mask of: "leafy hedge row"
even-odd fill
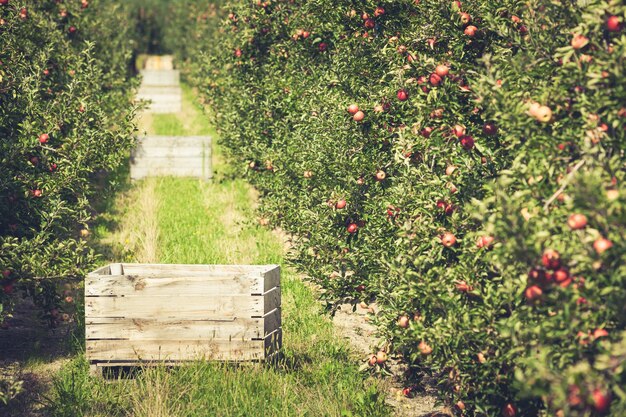
[[[428,375],[437,379],[443,399],[460,415],[626,415],[624,354],[626,319],[626,193],[625,189],[626,101],[625,63],[626,55],[625,5],[620,1],[449,1],[234,1],[214,14],[204,2],[188,0],[171,2],[168,40],[213,110],[221,139],[263,195],[262,222],[279,224],[297,237],[296,264],[324,289],[323,296],[329,303],[378,301],[379,310],[374,319],[389,342],[380,349],[399,355],[410,364],[414,381]],[[384,366],[384,353],[370,363]]]
[[[63,309],[71,309],[73,300],[65,297],[58,287],[58,278],[81,277],[93,263],[93,251],[86,246],[87,224],[93,215],[92,200],[102,192],[105,173],[117,169],[124,160],[133,141],[135,107],[133,100],[135,83],[129,70],[134,34],[127,10],[117,2],[105,0],[60,1],[2,0],[0,4],[0,153],[0,300],[0,323],[11,313],[11,306],[19,294],[28,293],[42,305],[46,317],[53,323],[67,318]]]

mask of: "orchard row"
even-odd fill
[[[385,367],[391,355],[410,364],[405,394],[410,396],[425,375],[437,380],[442,399],[460,415],[512,416],[557,415],[626,415],[624,355],[626,319],[622,311],[626,301],[624,151],[626,142],[625,23],[626,7],[622,2],[482,1],[296,1],[232,2],[217,9],[194,0],[170,2],[165,39],[212,110],[224,144],[262,194],[262,224],[279,224],[295,236],[294,264],[320,285],[329,308],[346,301],[376,305],[373,318],[387,342],[368,359],[372,372]]]

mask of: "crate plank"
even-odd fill
[[[264,291],[266,292],[275,287],[280,286],[281,269],[279,265],[271,265],[270,267],[262,271],[263,278],[264,282]]]
[[[136,275],[112,276],[87,276],[85,290],[86,296],[104,296],[111,295],[120,296],[133,295],[158,296],[166,294],[187,295],[205,295],[260,294],[263,283],[260,276],[250,275],[216,275],[210,276],[200,272],[174,276]]]
[[[168,294],[158,296],[94,297],[85,297],[85,311],[86,317],[118,317],[143,318],[152,317],[186,319],[233,319],[237,317],[260,317],[265,314],[264,303],[267,304],[266,296],[235,295],[214,297],[208,296],[179,296]]]
[[[264,325],[264,334],[268,335],[270,334],[282,326],[281,313],[281,308],[277,308],[268,313],[263,317]]]
[[[263,294],[264,300],[264,313],[269,312],[281,306],[281,287],[276,287]]]
[[[124,273],[135,275],[140,275],[144,274],[148,275],[161,274],[159,275],[180,274],[186,274],[189,272],[196,272],[210,275],[213,274],[231,273],[235,274],[256,273],[262,274],[280,267],[278,265],[256,266],[230,265],[196,265],[192,264],[188,265],[178,264],[133,264],[121,263]],[[262,292],[265,292],[279,284],[276,284]]]
[[[196,360],[200,359],[213,360],[235,360],[242,361],[263,359],[265,355],[265,348],[269,342],[262,340],[258,341],[252,340],[248,341],[232,340],[215,340],[207,342],[206,340],[191,341],[167,340],[146,340],[136,341],[114,340],[86,340],[86,358],[91,361],[106,361],[113,360],[117,361],[172,360]]]
[[[86,328],[86,340],[100,340],[115,339],[136,341],[141,340],[204,340],[209,341],[215,339],[249,340],[263,338],[277,329],[275,328],[267,329],[265,318],[240,318],[230,321],[214,321],[168,320],[150,320],[119,318],[117,319],[106,318],[102,319],[89,319]],[[275,317],[271,316],[268,322],[270,326],[276,326]]]

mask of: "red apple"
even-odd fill
[[[542,258],[542,262],[543,266],[549,269],[554,270],[558,269],[561,265],[560,256],[559,252],[552,249],[548,249],[543,252]]]
[[[605,413],[610,410],[611,400],[611,394],[599,389],[594,389],[592,393],[593,407],[598,413]]]
[[[466,132],[466,128],[464,126],[460,125],[455,125],[452,129],[453,134],[458,138],[460,138],[464,136]]]
[[[2,5],[3,6],[8,4],[9,2],[9,0],[0,0],[0,5]]]
[[[8,295],[13,293],[14,291],[14,286],[12,283],[8,283],[8,284],[3,285],[3,289],[4,293]]]
[[[483,125],[483,133],[488,136],[493,136],[497,134],[498,130],[497,126],[493,123],[488,122]]]
[[[578,230],[582,229],[586,227],[588,221],[586,216],[582,214],[576,213],[571,215],[570,215],[568,219],[568,223],[569,227],[573,230]]]
[[[431,354],[433,350],[432,347],[425,342],[423,341],[421,341],[418,346],[418,349],[422,355],[427,356]]]
[[[598,254],[601,254],[610,249],[613,245],[613,243],[609,240],[605,238],[598,238],[593,244],[593,246],[595,250]]]
[[[238,48],[234,51],[234,55],[238,58],[242,56],[243,54],[242,50],[239,48]]]
[[[376,24],[374,20],[370,18],[369,17],[366,21],[365,19],[364,25],[366,29],[374,29]]]
[[[536,285],[533,285],[528,287],[525,291],[525,296],[529,301],[533,301],[538,299],[542,296],[543,292],[543,291],[540,287]]]
[[[455,245],[457,242],[455,235],[449,232],[445,232],[440,238],[443,245],[445,247],[449,248]]]
[[[42,196],[43,193],[41,189],[36,189],[32,191],[32,195],[37,198],[43,197]]]
[[[359,110],[359,109],[358,105],[354,104],[350,104],[352,105],[349,105],[347,110],[351,115],[355,115]]]
[[[409,326],[410,321],[408,316],[404,315],[399,318],[397,322],[398,326],[402,328],[408,328]]]
[[[335,206],[336,209],[341,210],[345,208],[347,204],[346,200],[344,200],[342,199],[337,202]]]
[[[442,77],[435,73],[432,73],[429,78],[429,82],[434,86],[438,86],[443,82]]]
[[[473,137],[467,135],[462,137],[461,136],[460,142],[464,149],[465,148],[466,150],[470,150],[474,148],[475,144]]]
[[[387,353],[383,351],[379,351],[376,356],[376,363],[380,365],[381,365],[386,362],[388,358]]]
[[[399,90],[398,89],[397,96],[398,100],[403,101],[404,101],[408,100],[409,96],[407,90],[403,89]]]
[[[503,417],[516,417],[517,413],[517,408],[512,404],[511,403],[507,403],[502,409],[501,413]]]
[[[598,328],[599,329],[595,329],[593,333],[593,337],[596,339],[604,337],[608,337],[609,335],[608,331],[604,329]]]
[[[435,74],[442,78],[447,76],[449,73],[449,67],[446,65],[440,64],[442,65],[438,65],[435,70]]]
[[[478,28],[477,27],[473,25],[470,25],[466,27],[464,31],[464,34],[469,37],[474,37],[476,34],[478,30]]]
[[[71,34],[75,34],[77,30],[78,29],[74,26],[70,26],[68,30],[69,33]]]
[[[381,16],[385,14],[385,10],[384,8],[379,6],[379,7],[376,8],[374,12],[374,16],[377,17]]]
[[[586,46],[589,42],[588,38],[581,34],[574,34],[572,39],[571,41],[571,45],[575,50],[581,49]]]
[[[493,244],[494,238],[495,237],[489,236],[482,236],[478,238],[477,243],[476,243],[478,248],[488,248]]]
[[[357,122],[362,122],[360,121],[364,120],[365,116],[364,112],[360,111],[357,111],[353,116],[353,120]]]
[[[618,16],[609,16],[606,22],[606,26],[608,31],[613,32],[617,32],[621,30],[621,24],[620,20]]]
[[[462,24],[468,24],[471,20],[471,15],[465,12],[461,12],[463,13],[460,13],[460,19]]]
[[[353,234],[357,232],[358,231],[358,227],[357,224],[353,223],[352,223],[348,225],[347,228],[348,233]]]
[[[327,50],[328,46],[326,43],[322,42],[318,44],[318,50],[321,52],[325,52]]]
[[[49,140],[49,135],[45,133],[42,134],[38,137],[40,143],[43,144],[47,143]]]
[[[375,177],[378,182],[380,182],[384,181],[386,177],[386,173],[384,171],[380,170],[376,172]]]

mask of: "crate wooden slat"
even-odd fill
[[[163,265],[154,264],[111,264],[90,273],[85,282],[86,355],[95,370],[106,366],[135,365],[163,361],[175,363],[203,359],[231,361],[262,360],[272,357],[280,348],[282,340],[280,270],[278,266]]]

